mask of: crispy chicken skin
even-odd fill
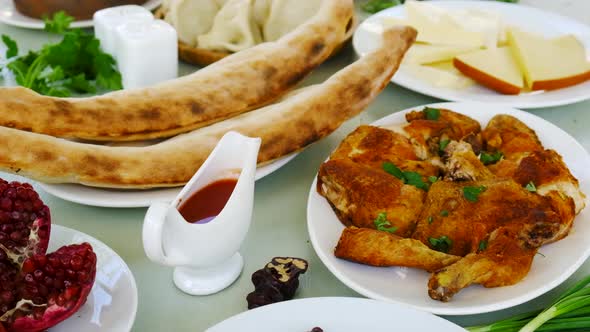
[[[335,250],[335,256],[340,258],[373,266],[402,266],[418,268],[428,271],[433,271],[458,261],[461,257],[447,254],[433,250],[417,240],[402,237],[385,232],[372,229],[364,228],[348,227],[343,231]]]
[[[410,171],[417,172],[425,178],[439,175],[439,168],[428,161],[419,160],[409,139],[400,134],[387,129],[372,126],[362,125],[355,130],[345,138],[336,150],[331,154],[330,159],[349,159],[357,163],[376,169],[382,170],[382,166],[384,162],[390,162],[405,171]]]
[[[469,137],[473,137],[479,134],[481,130],[480,124],[476,121],[465,115],[440,108],[438,120],[427,120],[425,111],[413,111],[406,114],[406,120],[410,123],[403,128],[413,143],[426,147],[430,154],[435,156],[438,155],[440,140],[446,139],[458,141]]]
[[[519,120],[511,116],[505,115],[498,115],[493,118],[483,132],[483,137],[488,149],[502,152],[506,158],[488,168],[499,178],[511,178],[518,183],[524,186],[532,182],[540,195],[544,195],[553,190],[557,191],[564,195],[572,198],[576,206],[576,213],[580,212],[585,206],[585,195],[580,191],[578,181],[571,173],[563,161],[561,156],[554,150],[544,149],[533,130],[529,128]]]
[[[489,233],[500,227],[508,225],[521,225],[531,223],[542,223],[559,225],[558,229],[539,238],[540,244],[563,237],[571,226],[574,216],[572,199],[557,198],[571,212],[569,220],[563,220],[559,210],[554,211],[556,196],[541,196],[528,191],[511,180],[488,180],[472,182],[461,182],[439,181],[432,185],[424,203],[424,208],[420,215],[416,229],[412,237],[430,246],[430,240],[446,236],[452,241],[447,253],[462,256],[477,251],[481,241],[486,239]],[[483,191],[476,197],[476,201],[468,200],[464,191],[470,188],[483,187]]]
[[[317,191],[328,200],[341,222],[346,225],[368,228],[375,228],[374,221],[380,213],[385,213],[387,219],[393,226],[398,228],[396,234],[403,237],[408,237],[414,230],[416,219],[422,207],[422,203],[425,195],[424,191],[413,186],[407,185],[397,178],[382,171],[369,168],[345,159],[338,159],[325,162],[319,169]]]
[[[519,120],[512,116],[508,115],[495,115],[489,122],[485,129],[483,130],[482,135],[487,150],[492,152],[501,151],[504,155],[504,159],[520,159],[523,153],[527,154],[531,152],[543,150],[543,147],[535,132]]]

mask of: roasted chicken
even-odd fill
[[[585,198],[577,181],[556,151],[545,149],[533,130],[511,115],[495,116],[483,131],[475,120],[450,110],[427,109],[406,114],[408,125],[392,128],[396,132],[369,126],[361,126],[344,140],[328,161],[321,166],[318,176],[318,192],[327,199],[342,222],[349,227],[344,230],[335,251],[337,257],[374,266],[407,266],[432,271],[428,286],[430,298],[446,302],[462,289],[476,282],[488,288],[515,284],[527,275],[539,246],[567,237],[576,215],[584,206]],[[385,167],[384,163],[396,164],[395,169]],[[389,228],[380,228],[385,223]]]

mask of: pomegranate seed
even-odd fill
[[[33,273],[36,280],[40,280],[42,279],[44,275],[42,270],[38,269],[33,272],[35,273]]]
[[[21,234],[19,231],[13,231],[10,235],[11,240],[16,241],[20,241],[22,239]]]
[[[25,276],[25,281],[29,283],[32,283],[34,280],[34,278],[32,274],[31,273],[27,273]]]
[[[5,211],[9,211],[12,210],[12,200],[6,197],[0,200],[0,208]]]
[[[30,273],[34,271],[35,269],[35,265],[32,259],[27,259],[23,264],[21,271],[25,273]]]
[[[75,255],[71,258],[70,263],[70,264],[73,270],[78,271],[83,267],[83,259],[82,257],[78,255]]]

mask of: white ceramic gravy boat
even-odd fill
[[[188,294],[197,295],[205,295],[218,292],[232,284],[239,276],[243,267],[243,260],[238,251],[247,234],[250,225],[254,198],[254,188],[257,160],[261,139],[247,137],[235,132],[229,132],[224,135],[208,158],[182,190],[172,203],[155,203],[150,206],[145,216],[143,227],[143,241],[145,252],[149,259],[157,263],[174,267],[173,279],[177,287]],[[235,187],[223,210],[213,219],[206,223],[188,223],[178,211],[179,206],[195,192],[216,181],[229,178],[238,179]]]

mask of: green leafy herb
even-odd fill
[[[74,18],[68,15],[63,11],[59,11],[54,14],[52,18],[50,18],[45,15],[43,18],[45,24],[44,29],[45,31],[53,33],[62,34],[68,29],[70,24],[74,21]]]
[[[3,34],[1,38],[2,38],[3,43],[6,45],[7,49],[5,54],[5,58],[8,59],[14,57],[18,55],[18,47],[16,41],[15,41],[8,36]]]
[[[428,240],[431,245],[435,250],[446,253],[448,252],[452,245],[452,240],[446,236],[444,235],[438,238],[429,238]]]
[[[425,107],[423,110],[424,113],[427,120],[433,120],[435,121],[439,119],[440,115],[440,110],[436,108]]]
[[[377,230],[386,232],[393,233],[399,228],[396,227],[391,225],[391,224],[387,219],[386,212],[381,212],[383,213],[379,213],[377,217],[374,221],[374,225],[375,225]]]
[[[365,11],[369,13],[376,13],[384,9],[392,7],[399,5],[403,3],[403,0],[371,0],[361,5],[361,8]]]
[[[531,181],[525,185],[525,189],[529,191],[530,192],[536,192],[537,190],[537,189],[534,183],[532,182],[534,181]]]
[[[497,152],[490,153],[482,152],[479,157],[480,161],[485,165],[493,164],[497,162],[502,159],[503,155],[503,153],[499,151],[495,151]]]
[[[439,143],[439,150],[440,152],[444,152],[445,149],[450,142],[450,140],[448,139],[441,139]]]
[[[569,288],[564,292],[548,307],[544,310],[537,310],[522,314],[487,325],[476,326],[468,327],[467,330],[472,332],[503,331],[511,331],[530,332],[535,331],[556,332],[572,330],[579,331],[586,331],[590,330],[590,319],[588,316],[590,312],[590,276],[587,276]]]
[[[434,220],[432,216],[428,216],[427,220],[430,225],[433,221]]]
[[[480,251],[482,251],[486,249],[488,245],[488,242],[486,240],[482,240],[479,242],[478,249]]]
[[[463,187],[463,194],[466,199],[471,202],[477,202],[478,198],[479,195],[487,189],[486,187],[482,185],[483,186],[472,187],[466,186],[468,187]]]
[[[444,217],[447,217],[449,215],[449,211],[447,210],[441,210],[440,215]]]
[[[390,162],[384,162],[382,165],[383,170],[384,170],[388,173],[396,177],[401,180],[403,180],[405,179],[404,174],[404,172],[392,163]]]
[[[429,176],[428,178],[429,182],[434,183],[438,181],[438,177],[436,176]]]
[[[401,180],[405,184],[411,185],[423,190],[428,190],[428,185],[422,180],[422,176],[419,173],[415,172],[402,171],[396,166],[392,163],[388,162],[384,162],[382,165],[383,170]]]
[[[13,56],[13,60],[7,64],[7,68],[12,71],[18,84],[31,89],[45,95],[65,97],[69,96],[73,93],[94,93],[99,89],[116,90],[122,88],[121,74],[116,70],[116,63],[112,56],[103,52],[100,48],[100,43],[94,36],[79,29],[66,30],[73,19],[62,12],[54,14],[53,19],[46,19],[46,30],[63,34],[63,38],[59,43],[44,45],[40,51],[31,51],[25,56]],[[3,42],[9,47],[10,56],[19,52],[15,42],[13,46],[10,39],[2,37]]]

